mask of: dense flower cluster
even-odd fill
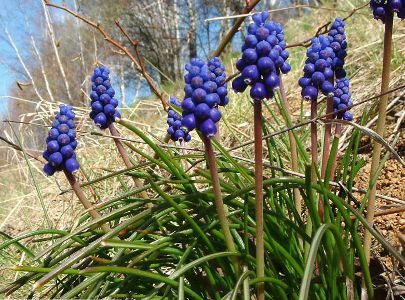
[[[336,80],[335,90],[333,100],[333,106],[335,114],[335,117],[340,118],[344,120],[349,121],[353,120],[352,114],[348,111],[353,104],[351,100],[351,94],[350,89],[349,80],[346,76],[345,78]]]
[[[211,72],[209,76],[211,82],[206,84],[207,89],[212,93],[216,93],[220,96],[219,106],[226,106],[229,101],[228,97],[225,68],[218,57],[214,57],[208,61],[208,67]],[[216,88],[215,86],[213,83],[216,83]]]
[[[347,55],[347,44],[345,32],[345,24],[343,20],[337,17],[332,24],[329,30],[328,34],[328,38],[330,42],[330,46],[333,50],[335,54],[335,57],[332,62],[332,69],[335,73],[335,77],[340,79],[345,77],[346,73],[343,67],[345,62],[345,59]]]
[[[70,173],[72,173],[80,168],[74,152],[77,146],[75,127],[74,121],[75,115],[72,110],[73,107],[62,104],[60,107],[60,111],[56,116],[51,129],[50,129],[46,140],[47,148],[43,153],[43,157],[49,162],[45,164],[43,170],[48,176],[52,176],[57,171],[65,170]]]
[[[334,92],[334,87],[332,83],[334,73],[332,69],[333,62],[335,58],[335,52],[331,47],[331,43],[328,37],[321,35],[321,36],[313,38],[311,46],[307,51],[307,57],[304,68],[304,76],[299,80],[299,84],[302,88],[302,97],[307,100],[316,101],[319,90],[326,96]]]
[[[253,99],[258,100],[268,99],[274,97],[274,89],[280,86],[280,72],[286,74],[291,70],[291,66],[286,61],[289,56],[284,39],[284,33],[281,24],[271,21],[266,21],[269,16],[269,12],[263,12],[252,15],[254,23],[250,24],[248,28],[248,34],[242,47],[242,58],[237,61],[236,66],[242,75],[233,80],[232,85],[235,92],[244,92],[248,85],[251,86],[250,94]]]
[[[225,74],[221,68],[215,68],[213,73],[203,60],[195,58],[188,64],[186,64],[185,68],[188,73],[184,76],[185,82],[185,98],[182,103],[183,113],[182,126],[189,132],[196,128],[206,137],[211,137],[215,135],[217,131],[216,123],[221,119],[221,114],[217,106],[221,104],[221,95],[223,98],[222,104],[225,105],[227,101],[223,92],[220,96],[221,84],[223,85],[226,79]],[[220,69],[222,71],[217,73],[221,75],[214,74],[216,69]]]
[[[105,129],[118,118],[122,117],[116,109],[118,105],[118,100],[114,98],[115,92],[111,85],[109,76],[110,72],[105,66],[100,66],[95,68],[92,78],[92,92],[90,93],[91,103],[91,107],[90,118],[94,120],[95,124],[102,129]]]
[[[405,1],[403,0],[371,0],[370,2],[370,6],[373,12],[374,17],[376,20],[380,20],[384,23],[385,23],[388,11],[390,10],[395,13],[397,13],[398,18],[403,19],[405,19]]]
[[[187,130],[183,127],[181,122],[182,118],[175,110],[169,107],[168,112],[167,124],[169,125],[167,132],[171,137],[172,141],[177,141],[180,139],[184,140],[186,142],[190,141],[191,137]],[[171,104],[180,108],[181,106],[180,102],[175,98],[170,96],[170,100],[169,100]]]

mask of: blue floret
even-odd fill
[[[347,110],[350,110],[353,104],[351,100],[351,96],[349,79],[346,76],[345,78],[336,80],[335,90],[333,99],[334,117],[348,121],[353,121],[353,115]]]
[[[47,140],[47,147],[43,154],[43,156],[47,161],[43,169],[46,175],[51,176],[57,171],[61,171],[64,170],[69,173],[73,173],[79,169],[79,165],[76,159],[74,151],[77,145],[77,144],[74,120],[75,116],[71,106],[62,104],[60,107],[60,111],[56,116],[51,129],[49,130]]]
[[[182,121],[182,116],[178,114],[175,110],[170,107],[169,106],[168,113],[167,123],[169,126],[166,132],[172,137],[170,138],[174,141],[183,140],[187,142],[191,140],[191,136],[188,132],[188,131],[182,124],[181,119]],[[180,108],[181,106],[180,102],[175,98],[174,97],[170,97],[170,104],[173,104],[172,105]]]
[[[95,68],[91,79],[92,83],[92,92],[90,93],[91,103],[91,107],[90,118],[94,121],[96,125],[102,129],[106,129],[111,124],[118,119],[121,118],[120,114],[116,109],[118,105],[118,100],[114,98],[115,92],[111,85],[109,76],[110,72],[106,67],[101,65],[101,66]]]
[[[290,54],[286,50],[286,44],[284,40],[284,33],[281,24],[271,21],[267,21],[269,15],[268,11],[252,15],[253,23],[248,26],[248,34],[245,39],[245,43],[242,47],[242,57],[237,61],[236,65],[237,69],[241,72],[241,76],[235,78],[232,83],[232,87],[235,92],[244,92],[248,86],[251,86],[250,96],[255,100],[259,100],[268,99],[274,97],[274,90],[279,87],[280,81],[280,73],[286,74],[291,71],[291,66],[286,62]]]
[[[217,107],[227,105],[229,101],[228,98],[225,69],[219,58],[215,57],[206,64],[203,60],[195,58],[190,61],[185,67],[187,73],[184,77],[185,81],[185,97],[181,105],[183,111],[181,121],[181,127],[185,133],[197,129],[206,137],[211,137],[215,135],[217,131],[217,127],[216,123],[221,119],[221,114]],[[182,135],[177,129],[178,134]],[[174,131],[169,128],[170,132]]]

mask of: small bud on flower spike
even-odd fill
[[[280,81],[280,72],[286,74],[291,70],[291,66],[286,61],[290,54],[285,50],[286,46],[283,30],[281,24],[271,21],[267,21],[269,12],[255,13],[252,17],[254,22],[248,26],[248,34],[245,39],[245,43],[242,47],[242,57],[236,64],[237,69],[241,71],[241,76],[235,78],[232,83],[233,90],[237,93],[244,92],[248,85],[251,86],[250,96],[255,100],[259,100],[268,99],[274,97],[274,90],[279,87]]]
[[[185,66],[187,73],[184,77],[186,85],[184,89],[185,93],[185,97],[182,103],[183,112],[181,120],[181,128],[185,135],[183,140],[187,141],[186,137],[189,136],[189,132],[195,129],[199,130],[205,137],[211,137],[215,135],[217,131],[217,127],[216,123],[220,120],[221,114],[218,109],[218,106],[226,106],[228,102],[225,68],[218,57],[214,57],[206,63],[202,60],[197,58],[193,58],[190,63]],[[174,131],[169,127],[170,132]],[[253,43],[256,41],[250,41]]]
[[[60,107],[60,111],[56,116],[52,127],[49,131],[47,141],[47,147],[42,156],[49,162],[45,164],[43,169],[46,175],[51,176],[57,171],[65,170],[69,173],[73,173],[79,169],[79,165],[74,154],[74,150],[77,144],[74,121],[75,115],[72,110],[72,107],[67,105],[62,104]]]
[[[347,55],[347,44],[345,32],[345,24],[343,20],[337,17],[332,24],[329,30],[328,34],[328,38],[330,42],[330,46],[333,50],[335,54],[335,57],[332,62],[332,69],[337,79],[341,79],[346,77],[346,73],[343,67],[345,62],[345,59]]]
[[[95,68],[92,78],[92,92],[90,93],[91,103],[91,107],[90,118],[94,121],[96,125],[102,129],[105,129],[117,119],[121,118],[120,113],[116,109],[118,105],[118,100],[114,98],[115,92],[111,85],[109,76],[110,72],[109,69],[102,65]]]
[[[390,9],[393,13],[397,13],[398,18],[403,19],[401,20],[405,19],[405,0],[371,0],[370,3],[370,9],[371,7],[373,13],[374,19],[379,20],[380,20],[384,23],[385,23],[387,14]]]
[[[186,127],[182,126],[182,118],[175,110],[170,107],[169,107],[168,111],[168,115],[167,122],[169,126],[168,130],[167,128],[167,132],[171,137],[172,141],[177,141],[181,139],[187,142],[191,140],[191,137]],[[181,106],[180,102],[175,98],[174,97],[170,97],[170,104],[173,104],[172,105],[180,108]]]
[[[346,76],[345,78],[336,80],[335,90],[333,99],[334,117],[348,121],[353,121],[352,113],[348,112],[353,104],[351,100],[351,94],[350,89],[349,80]]]

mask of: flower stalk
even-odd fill
[[[254,131],[255,171],[255,184],[256,222],[256,272],[257,277],[264,277],[264,255],[264,219],[263,212],[264,208],[263,199],[263,148],[262,113],[262,104],[261,100],[254,100]],[[264,300],[264,283],[262,282],[257,284],[257,300]]]
[[[101,218],[101,216],[97,211],[93,205],[89,202],[80,186],[80,184],[76,179],[74,175],[64,170],[65,175],[69,182],[72,188],[79,200],[82,204],[87,210],[93,219],[96,220]],[[99,225],[104,232],[106,232],[110,231],[110,228],[108,224],[104,223],[100,223]]]
[[[123,161],[127,168],[129,168],[133,167],[133,165],[130,160],[127,153],[118,137],[120,136],[113,123],[109,124],[109,129],[112,136],[117,137],[112,139],[114,140],[114,141],[119,153],[122,158]],[[142,182],[137,178],[132,176],[135,186],[138,188],[142,187]],[[147,199],[148,197],[147,192],[143,191],[139,194],[142,198]]]
[[[326,170],[328,161],[328,157],[330,153],[330,143],[332,124],[332,123],[327,122],[324,127],[325,128],[324,139],[323,149],[322,162],[322,166],[321,173],[322,179],[325,179],[326,174]],[[332,119],[333,107],[333,96],[328,96],[327,100],[327,104],[326,111],[327,119]]]
[[[233,238],[230,231],[229,224],[228,220],[226,216],[226,212],[222,197],[218,173],[215,156],[211,140],[209,137],[204,137],[203,140],[205,147],[211,178],[212,182],[215,201],[215,205],[216,209],[219,219],[222,232],[224,235],[225,241],[228,251],[232,252],[236,251],[236,249]]]
[[[393,14],[392,10],[387,10],[387,13],[385,25],[384,42],[383,65],[382,75],[381,92],[382,95],[380,99],[379,108],[379,115],[377,123],[376,133],[383,137],[385,132],[386,116],[387,112],[388,94],[391,66],[392,41],[393,23]],[[379,168],[382,146],[377,142],[373,142],[373,151],[369,183],[369,188],[371,191],[368,198],[367,209],[367,214],[366,218],[369,224],[373,224],[375,212],[376,188],[376,184],[373,180],[373,178],[377,178],[378,166]],[[371,236],[370,231],[365,231],[364,242],[364,250],[368,264],[370,260]]]

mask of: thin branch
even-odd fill
[[[45,16],[46,23],[49,31],[49,34],[51,38],[52,44],[55,54],[57,62],[58,65],[63,79],[69,100],[72,102],[72,98],[70,92],[69,84],[66,75],[64,68],[61,61],[55,37],[55,35],[52,24],[51,25],[51,20],[49,12],[46,7],[43,1],[42,4]]]
[[[35,39],[34,39],[32,35],[31,36],[31,40],[34,51],[38,59],[40,65],[41,71],[42,74],[44,79],[46,88],[50,98],[52,102],[55,102],[52,92],[50,88],[49,82],[48,82],[42,59],[42,58],[36,45]]]
[[[226,34],[222,40],[218,45],[217,49],[214,51],[213,56],[216,57],[220,55],[225,48],[228,43],[230,42],[233,37],[238,31],[244,20],[245,20],[246,16],[240,16],[236,21],[234,25]],[[247,1],[247,4],[242,13],[245,14],[249,13],[260,1],[261,0],[254,0],[250,1]]]
[[[45,101],[44,99],[39,92],[39,91],[31,74],[22,58],[18,49],[16,45],[7,28],[4,28],[4,30],[10,42],[10,43],[14,50],[18,59],[23,67],[26,74],[30,80],[34,90],[40,101]]]
[[[128,57],[134,64],[136,70],[144,77],[148,84],[153,94],[155,94],[160,100],[165,110],[169,107],[167,100],[163,97],[163,93],[159,92],[153,80],[149,74],[144,70],[143,70],[141,65],[137,58],[128,50],[129,49],[111,37],[111,35],[99,24],[92,21],[86,17],[75,12],[67,7],[55,4],[47,0],[44,0],[44,3],[48,6],[60,9],[83,21],[85,23],[94,28],[98,30],[100,34],[104,37],[104,40],[111,44],[116,48],[120,50],[125,53]]]

